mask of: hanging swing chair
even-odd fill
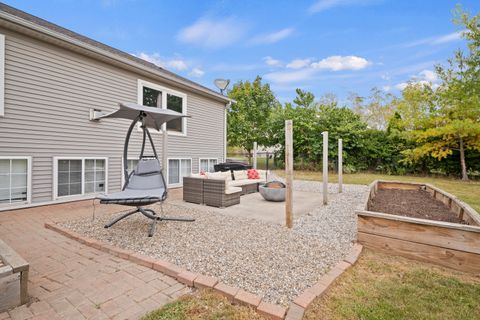
[[[148,107],[130,103],[119,103],[120,108],[112,113],[97,117],[100,118],[122,118],[132,120],[125,141],[123,155],[123,173],[125,178],[125,182],[121,191],[100,196],[100,203],[105,204],[113,204],[137,207],[136,208],[116,218],[104,226],[108,228],[122,220],[137,212],[152,220],[151,226],[148,235],[150,237],[154,235],[157,221],[176,221],[191,222],[195,220],[191,218],[180,218],[163,216],[163,208],[162,203],[166,200],[168,193],[166,184],[155,147],[150,133],[148,128],[152,128],[159,131],[164,123],[172,120],[179,119],[186,116],[172,110]],[[128,147],[131,134],[134,128],[137,123],[141,123],[143,138],[138,164],[129,175],[128,171]],[[152,209],[142,207],[160,202],[161,215],[159,215]],[[150,143],[153,155],[144,155],[146,140],[147,136]]]

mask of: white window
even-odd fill
[[[69,196],[79,196],[104,192],[107,192],[107,166],[108,168],[107,158],[71,158],[54,158],[54,198]]]
[[[167,109],[169,109],[187,115],[187,98],[186,94],[163,87],[143,80],[138,80],[138,103],[142,105]],[[187,122],[186,118],[169,121],[166,125],[168,133],[178,135],[186,135],[187,129]]]
[[[179,186],[183,184],[183,177],[191,175],[192,171],[192,160],[184,158],[185,159],[168,159],[168,184],[173,186],[177,185]]]
[[[4,117],[4,104],[5,84],[4,80],[5,74],[5,36],[2,34],[0,34],[0,117]]]
[[[136,167],[139,161],[138,159],[128,159],[127,162],[127,171],[129,175]]]
[[[199,172],[214,172],[214,164],[215,166],[218,162],[218,159],[214,159],[200,158],[199,161]]]
[[[133,159],[133,158],[127,160],[127,171],[128,175],[130,175],[137,165],[139,160],[137,159]],[[122,188],[125,183],[124,168],[122,164],[121,177],[122,186]],[[122,159],[122,163],[123,163],[123,157]]]
[[[0,157],[0,206],[15,204],[29,203],[31,198],[31,157]]]

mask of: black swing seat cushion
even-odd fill
[[[166,189],[159,162],[157,159],[150,159],[146,160],[140,160],[139,163],[129,178],[127,185],[123,191],[99,196],[100,203],[105,204],[138,205],[146,205],[155,203],[160,201],[164,201],[166,197]]]

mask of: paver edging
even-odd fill
[[[315,299],[323,295],[337,278],[341,276],[345,271],[356,263],[362,251],[363,247],[360,243],[355,243],[350,252],[345,258],[337,263],[330,271],[325,274],[311,287],[305,290],[293,300],[288,311],[285,319],[290,320],[299,320],[303,318],[305,311]]]
[[[241,304],[252,308],[257,312],[273,320],[278,320],[285,319],[289,320],[302,319],[306,308],[311,304],[315,298],[320,297],[340,275],[357,261],[363,247],[360,243],[355,243],[347,257],[336,264],[327,274],[323,275],[317,283],[304,291],[294,299],[289,308],[279,305],[269,303],[258,296],[242,289],[226,285],[217,278],[196,273],[187,270],[169,262],[159,259],[155,259],[145,255],[129,250],[116,247],[91,238],[86,237],[76,232],[61,226],[53,222],[45,222],[45,228],[49,229],[86,245],[115,256],[166,274],[174,278],[181,283],[193,288],[202,289],[206,288],[214,290],[234,303]]]
[[[235,295],[230,297],[231,291],[227,290],[221,290],[227,287],[216,278],[191,272],[167,261],[159,259],[154,259],[148,256],[129,250],[122,249],[82,235],[76,232],[61,226],[53,222],[45,222],[45,228],[49,229],[67,237],[104,252],[106,252],[118,257],[155,270],[161,272],[174,278],[181,283],[193,288],[202,289],[212,289],[229,299],[234,301],[241,289],[232,287],[228,287],[234,290]],[[272,314],[268,315],[269,309],[262,304],[263,300],[259,297],[249,292],[243,291],[248,297],[247,301],[239,300],[243,305],[251,307],[256,310],[259,305],[263,306],[258,312],[273,319],[284,319],[276,316],[279,312],[278,309],[273,309]],[[280,309],[285,307],[278,306]],[[214,288],[218,285],[217,289]]]

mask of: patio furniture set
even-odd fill
[[[203,174],[192,174],[191,176],[183,178],[183,200],[188,202],[223,208],[240,203],[240,196],[248,194],[258,192],[259,184],[266,183],[266,176],[267,172],[264,170],[256,170],[258,174],[257,178],[249,178],[247,170],[235,170],[237,171],[215,172],[213,173],[207,172]]]

